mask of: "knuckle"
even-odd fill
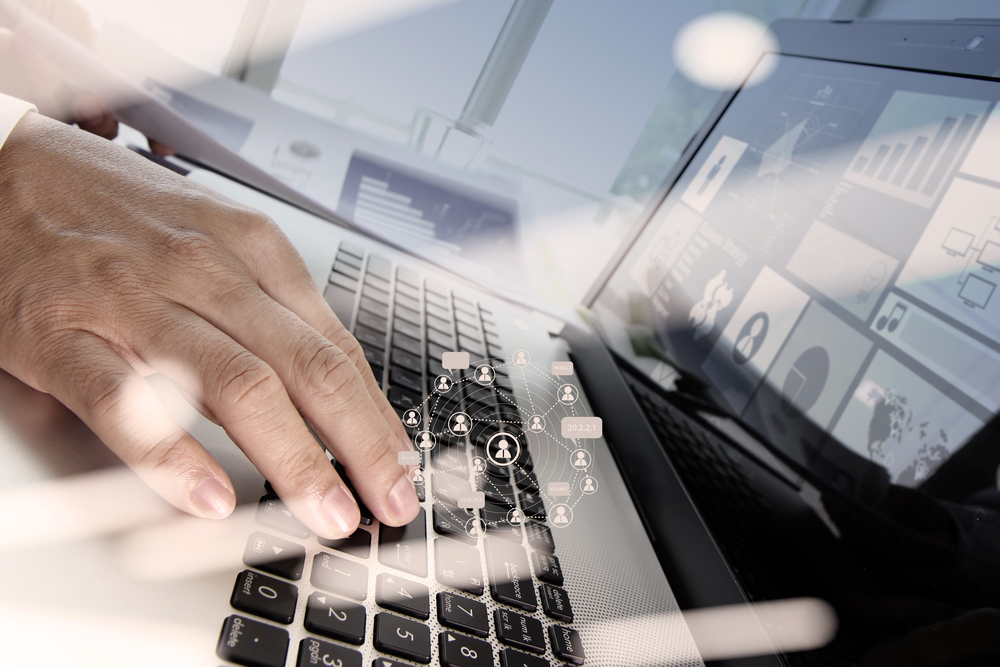
[[[133,467],[150,472],[165,470],[170,472],[174,478],[182,478],[200,476],[199,467],[192,458],[188,447],[183,438],[178,438],[169,443],[160,443],[139,453]]]
[[[297,369],[296,384],[306,395],[320,398],[333,408],[339,405],[349,407],[355,405],[360,397],[358,371],[350,357],[333,345],[323,344],[293,365]]]
[[[122,373],[103,373],[87,379],[86,385],[88,389],[85,399],[84,409],[89,416],[101,424],[104,428],[113,429],[122,425],[131,411],[129,397],[128,376]]]
[[[209,270],[218,266],[221,258],[217,244],[205,235],[192,229],[184,229],[172,228],[162,232],[158,245],[164,256],[168,257],[186,267],[201,270]]]
[[[362,470],[371,470],[390,465],[398,465],[395,457],[398,450],[395,442],[389,437],[363,439],[358,442],[352,455],[352,467]]]
[[[333,468],[320,452],[319,447],[299,447],[285,453],[282,459],[282,487],[294,497],[304,497],[312,495],[321,495],[327,486],[328,476],[323,474],[326,467]]]
[[[273,370],[249,352],[241,351],[227,359],[219,370],[216,383],[217,389],[216,398],[219,404],[227,411],[250,413],[260,412],[262,408],[274,403],[283,390],[280,380]]]

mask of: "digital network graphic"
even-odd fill
[[[466,353],[446,353],[441,362],[445,372],[429,379],[429,395],[421,405],[403,413],[402,418],[422,462],[410,470],[410,478],[433,502],[435,529],[476,538],[484,535],[520,539],[522,526],[530,530],[538,522],[557,528],[567,527],[586,504],[586,498],[599,492],[600,483],[594,472],[594,440],[602,436],[602,421],[588,413],[574,380],[572,362],[554,362],[548,367],[536,365],[526,350],[516,350],[506,362],[469,360]]]

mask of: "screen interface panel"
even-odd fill
[[[993,82],[769,54],[774,70],[766,81],[740,91],[595,302],[598,326],[613,349],[659,382],[669,378],[674,368],[705,383],[718,405],[806,468],[865,473],[866,468],[879,467],[894,485],[920,487],[1000,409],[1000,136],[999,86]]]

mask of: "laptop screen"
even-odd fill
[[[833,481],[836,476],[863,475],[874,466],[894,484],[916,488],[926,483],[1000,408],[1000,225],[1000,112],[995,112],[996,82],[772,54],[757,66],[771,75],[738,93],[593,304],[599,327],[614,351],[669,389],[679,373],[703,387],[714,402],[793,460]]]

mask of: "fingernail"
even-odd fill
[[[410,481],[405,476],[401,476],[392,488],[388,497],[388,502],[389,508],[396,520],[401,524],[407,523],[413,519],[419,510],[419,503],[414,489]]]
[[[196,487],[192,494],[192,502],[197,512],[203,517],[213,519],[221,519],[231,515],[235,505],[235,498],[233,492],[227,488],[215,477],[210,476],[202,480]]]
[[[323,499],[322,508],[327,522],[337,526],[344,537],[353,533],[360,519],[360,513],[357,505],[352,496],[341,484],[332,488]]]

